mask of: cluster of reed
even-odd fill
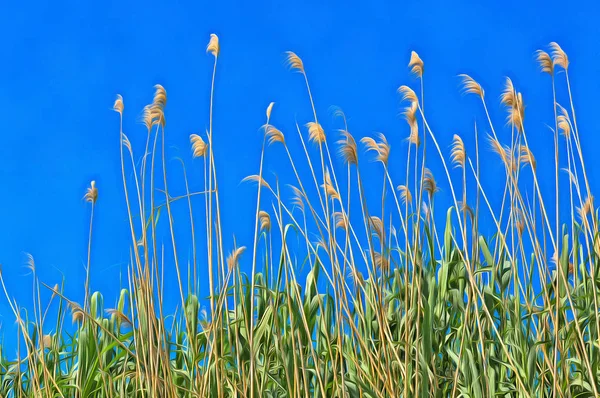
[[[284,133],[272,123],[273,104],[268,105],[258,173],[246,179],[257,183],[254,239],[245,246],[225,248],[213,140],[213,95],[220,49],[217,35],[211,35],[207,51],[214,59],[208,129],[205,136],[190,135],[193,157],[202,160],[204,191],[191,193],[185,173],[185,195],[170,195],[165,162],[166,90],[157,84],[153,101],[142,111],[148,137],[139,164],[122,126],[125,105],[120,95],[113,106],[121,119],[120,140],[122,174],[131,240],[131,257],[127,275],[128,288],[122,290],[116,308],[104,309],[102,295],[88,291],[93,213],[99,193],[93,181],[85,196],[92,208],[84,305],[65,298],[62,286],[49,287],[37,279],[33,257],[29,262],[34,278],[34,308],[31,316],[4,291],[16,317],[21,341],[17,360],[0,359],[0,395],[7,397],[189,397],[386,397],[533,396],[574,397],[598,396],[600,375],[600,324],[597,274],[600,251],[597,216],[586,172],[570,87],[567,54],[554,42],[549,53],[537,52],[542,71],[550,75],[554,94],[556,84],[567,83],[569,110],[554,100],[555,197],[541,197],[537,165],[528,143],[523,98],[508,78],[500,99],[508,111],[507,126],[497,130],[489,115],[483,88],[473,78],[462,74],[464,92],[477,96],[487,116],[485,129],[492,132],[484,141],[505,165],[504,192],[499,208],[492,208],[480,178],[480,138],[475,127],[475,149],[468,153],[461,137],[455,134],[449,154],[441,147],[427,120],[423,100],[424,62],[413,52],[408,66],[420,84],[417,92],[405,85],[398,90],[407,105],[403,114],[409,126],[405,179],[394,182],[387,167],[391,148],[385,136],[355,140],[341,110],[336,112],[342,128],[336,133],[326,133],[318,119],[303,61],[291,51],[287,55],[288,65],[304,78],[314,116],[305,129],[295,125],[302,147],[289,149]],[[293,171],[292,202],[283,200],[279,180],[268,181],[262,171],[268,147],[282,149]],[[434,211],[439,188],[425,160],[432,155],[441,159],[452,205],[446,212],[445,225],[436,226]],[[192,248],[187,270],[177,243],[173,206],[187,206],[190,225]],[[163,311],[165,268],[176,270],[181,307],[169,317]],[[364,184],[360,170],[363,156],[378,161],[383,184]],[[160,220],[169,230],[172,258],[166,258],[156,231]],[[207,274],[210,293],[205,312],[198,296],[198,272]],[[492,219],[493,238],[479,235],[480,214]],[[366,190],[382,190],[378,206],[367,205]],[[52,289],[51,301],[42,306],[40,289]],[[345,166],[334,168],[335,143]],[[206,239],[206,253],[197,251],[197,235]],[[568,171],[568,185],[559,184],[560,167]],[[299,175],[295,162],[304,162],[310,173]],[[249,276],[240,270],[241,259],[252,268]],[[65,322],[74,322],[76,331],[71,335],[66,332]],[[459,168],[462,178],[453,182],[451,168]],[[45,322],[49,311],[56,312],[56,323]],[[309,267],[308,275],[299,280],[301,266]],[[554,201],[555,215],[547,211],[549,201]],[[196,214],[198,206],[205,211],[200,218]],[[559,69],[566,80],[556,78]]]

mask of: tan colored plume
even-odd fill
[[[52,336],[48,334],[44,334],[42,340],[42,344],[44,349],[51,348],[52,344]]]
[[[122,115],[124,109],[124,105],[123,98],[120,94],[117,94],[117,96],[113,106],[113,110],[121,114]]]
[[[376,142],[373,138],[369,137],[365,137],[360,140],[366,147],[368,151],[374,151],[377,153],[376,160],[381,162],[386,166],[388,161],[390,151],[390,147],[385,136],[381,133],[379,133],[380,142]]]
[[[340,146],[339,152],[342,158],[346,164],[351,164],[355,165],[358,163],[358,159],[357,148],[356,143],[352,135],[348,131],[342,130],[341,131],[343,138],[338,141],[338,143]]]
[[[536,59],[538,62],[540,66],[540,68],[543,73],[547,73],[551,75],[554,73],[554,65],[552,60],[549,54],[546,52],[542,50],[537,50],[536,53]]]
[[[348,218],[345,213],[339,212],[334,212],[333,216],[334,218],[334,224],[336,228],[344,229],[346,232],[348,223]]]
[[[402,95],[402,99],[403,101],[416,102],[418,101],[416,94],[411,88],[405,85],[403,85],[398,88],[398,93]]]
[[[549,45],[552,50],[551,53],[554,65],[557,65],[561,67],[566,70],[568,70],[569,64],[568,56],[559,45],[555,42],[551,42]]]
[[[242,254],[246,249],[245,245],[238,248],[237,248],[231,252],[227,258],[227,263],[229,270],[234,270],[237,266],[239,262],[239,259]]]
[[[396,188],[400,193],[400,197],[403,204],[406,205],[408,201],[408,203],[412,203],[412,194],[409,188],[405,185],[400,185]]]
[[[286,54],[286,64],[292,69],[304,74],[305,73],[304,69],[303,62],[299,56],[295,53],[291,51],[287,51]]]
[[[191,134],[190,137],[190,141],[192,148],[193,158],[203,157],[206,153],[208,146],[206,142],[202,139],[202,137],[196,134]]]
[[[275,143],[280,143],[284,145],[285,145],[285,141],[283,133],[278,129],[271,125],[267,125],[269,126],[266,126],[265,135],[268,141],[268,144],[271,145]]]
[[[160,124],[163,128],[166,123],[164,114],[164,110],[166,106],[167,100],[167,94],[165,88],[159,84],[154,85],[155,91],[152,106],[151,104],[150,112],[153,125]]]
[[[86,189],[86,194],[85,192],[84,199],[88,202],[94,204],[96,203],[98,196],[98,190],[96,186],[95,181],[91,181],[90,185],[91,186]]]
[[[473,78],[466,74],[459,74],[460,79],[461,77],[462,91],[465,94],[475,94],[483,98],[484,96],[484,91],[480,84],[473,79]]]
[[[569,116],[567,110],[559,104],[556,105],[559,110],[560,115],[557,118],[559,131],[566,137],[570,137],[571,131],[571,124]]]
[[[424,64],[422,60],[419,56],[415,51],[412,51],[408,67],[411,68],[411,72],[416,76],[420,78],[422,77],[424,70]]]
[[[407,140],[410,144],[416,145],[418,147],[420,144],[420,140],[418,128],[417,118],[417,114],[418,106],[417,102],[412,102],[410,106],[406,107],[403,113],[403,115],[408,124],[410,128],[410,134]]]
[[[326,195],[331,198],[334,199],[340,200],[340,197],[338,193],[334,187],[331,180],[330,174],[328,169],[325,170],[324,179],[324,184],[321,185],[322,188],[324,188]]]
[[[271,220],[269,214],[265,211],[259,211],[260,230],[266,232],[270,231],[271,225]]]
[[[273,106],[274,106],[274,102],[271,102],[268,106],[266,110],[266,113],[267,119],[270,119]]]
[[[269,184],[267,183],[265,179],[258,175],[251,175],[246,177],[241,181],[244,182],[255,182],[259,183],[264,187],[270,190],[271,188]]]
[[[317,143],[318,144],[323,144],[325,141],[325,135],[324,131],[322,127],[319,123],[315,122],[310,122],[305,125],[308,127],[309,135],[309,140]]]
[[[384,236],[384,225],[382,221],[379,217],[375,216],[371,216],[370,219],[370,224],[373,231],[378,237],[379,240],[382,241]]]
[[[206,51],[207,53],[211,53],[215,58],[217,58],[220,52],[220,48],[219,39],[217,35],[215,34],[210,34],[210,38]]]
[[[292,185],[289,185],[293,192],[292,203],[292,204],[297,207],[298,207],[303,213],[305,208],[304,201],[304,195],[301,190],[296,187]]]
[[[454,167],[464,168],[465,164],[466,157],[466,153],[463,140],[455,133],[453,137],[453,142],[451,150],[451,157],[452,163],[456,166]]]
[[[536,169],[536,161],[531,151],[528,146],[524,145],[520,145],[520,152],[521,164],[525,165],[529,165],[535,172]]]
[[[498,140],[493,137],[488,135],[488,140],[490,144],[492,151],[497,154],[501,159],[504,165],[507,169],[511,169],[511,163],[512,163],[510,154],[510,150],[507,146],[503,146]]]
[[[424,169],[423,180],[423,188],[428,194],[430,198],[431,199],[439,190],[435,179],[431,171],[427,168]]]

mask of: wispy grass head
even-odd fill
[[[418,146],[420,145],[419,128],[418,130],[417,115],[418,106],[417,102],[411,102],[410,106],[406,107],[403,113],[405,119],[410,128],[410,132],[409,136],[406,140],[411,144]]]
[[[424,70],[424,64],[422,60],[419,56],[415,51],[412,51],[408,67],[411,68],[411,72],[418,78],[422,78]]]
[[[266,232],[270,231],[271,226],[271,222],[270,215],[265,211],[261,210],[259,212],[260,230]]]
[[[499,156],[506,169],[508,170],[512,169],[512,162],[511,157],[510,150],[507,146],[503,146],[495,137],[488,135],[488,141],[490,144],[491,150]]]
[[[339,152],[342,158],[346,164],[350,164],[354,165],[358,164],[358,154],[356,143],[354,137],[348,132],[342,129],[341,134],[344,137],[337,142],[340,146]]]
[[[117,96],[113,106],[113,110],[121,114],[122,115],[124,109],[124,105],[123,98],[120,94],[117,94]]]
[[[190,136],[190,140],[192,148],[193,157],[196,158],[205,156],[208,146],[206,142],[202,139],[202,137],[196,134],[191,134]]]
[[[453,137],[453,142],[451,152],[451,159],[453,164],[457,167],[464,168],[465,164],[466,157],[466,153],[463,140],[459,136],[455,134]]]
[[[523,102],[522,94],[517,92],[515,89],[511,79],[507,77],[506,80],[504,89],[501,95],[501,103],[508,108],[507,124],[514,126],[519,132],[523,130],[524,110],[525,106]]]
[[[280,143],[284,145],[285,145],[285,140],[284,135],[280,130],[275,127],[271,125],[267,125],[269,126],[266,126],[265,135],[268,141],[268,144],[271,145],[275,143]]]
[[[326,139],[324,131],[322,127],[319,123],[315,122],[310,122],[305,125],[308,127],[309,135],[309,140],[314,142],[318,144],[322,144],[324,143]]]
[[[231,252],[227,258],[227,265],[229,270],[233,270],[238,267],[240,257],[246,249],[245,245],[235,249]]]
[[[217,58],[220,52],[220,48],[219,39],[217,35],[215,34],[210,34],[210,38],[209,42],[207,46],[206,52],[211,54],[216,58]]]
[[[557,65],[563,68],[563,69],[568,70],[569,64],[569,60],[567,55],[559,45],[559,44],[555,42],[551,42],[549,45],[551,49],[551,53],[554,65]]]
[[[86,194],[85,192],[84,199],[88,202],[94,204],[96,203],[98,196],[98,189],[97,189],[95,181],[91,181],[90,185],[91,186],[86,189]]]
[[[473,78],[466,74],[459,74],[460,79],[461,77],[462,91],[465,94],[475,94],[483,98],[484,96],[484,91],[480,84],[473,79]]]
[[[569,116],[567,110],[558,103],[557,106],[559,113],[557,117],[557,122],[559,131],[567,138],[569,138],[571,134],[571,124]]]
[[[547,73],[551,75],[554,73],[554,65],[552,60],[549,54],[546,52],[542,50],[537,50],[536,53],[536,58],[540,66],[541,71],[545,73]]]
[[[270,185],[268,184],[264,178],[259,175],[251,175],[246,177],[241,181],[244,182],[256,182],[262,184],[260,185],[268,189],[271,189]]]
[[[397,188],[398,192],[399,190],[401,200],[404,205],[412,203],[412,194],[409,188],[405,185],[399,185]]]
[[[531,151],[528,146],[524,145],[520,145],[520,154],[521,164],[525,165],[529,165],[532,169],[532,170],[536,171],[536,161]]]
[[[412,103],[417,103],[418,101],[416,94],[411,88],[405,85],[403,85],[398,88],[398,93],[402,95],[402,100],[404,101],[408,101]]]
[[[272,110],[275,103],[273,102],[271,102],[268,106],[266,110],[266,115],[267,119],[270,119]]]
[[[286,62],[288,66],[289,67],[293,70],[297,71],[303,74],[305,73],[303,62],[299,56],[295,53],[291,51],[287,51],[286,54]]]
[[[436,181],[430,169],[426,168],[424,169],[423,178],[423,189],[427,192],[430,199],[439,191]]]
[[[164,127],[166,123],[164,114],[164,110],[166,106],[167,100],[167,94],[165,88],[159,84],[154,85],[155,92],[152,105],[150,109],[153,124],[159,124]]]
[[[327,196],[332,199],[340,200],[340,197],[334,186],[333,186],[329,171],[330,170],[326,169],[324,175],[324,184],[322,184],[322,188],[324,189]]]
[[[372,137],[365,137],[360,140],[366,147],[368,151],[372,151],[376,152],[376,160],[381,162],[386,166],[388,161],[390,152],[390,147],[386,138],[382,133],[379,133],[380,142],[376,142]]]

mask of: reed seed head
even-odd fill
[[[543,73],[547,73],[551,75],[554,73],[554,65],[552,59],[548,53],[542,50],[537,50],[536,53],[536,59],[539,63],[540,69]]]
[[[454,167],[464,168],[465,164],[466,157],[466,153],[463,140],[459,136],[455,134],[453,137],[453,142],[451,152],[451,157],[452,163],[456,166]]]
[[[568,70],[569,64],[569,60],[567,55],[559,45],[559,44],[555,42],[551,42],[549,45],[551,49],[551,53],[554,65],[557,65],[561,67],[566,70]]]
[[[246,246],[242,246],[238,248],[237,248],[231,252],[227,258],[227,262],[228,268],[229,270],[233,270],[237,267],[239,263],[239,259],[244,251],[246,250]]]
[[[309,140],[314,142],[318,144],[323,144],[325,141],[325,135],[324,131],[322,127],[319,123],[315,122],[310,122],[305,125],[308,127],[309,135]]]
[[[479,96],[483,99],[484,97],[484,91],[480,84],[473,79],[473,78],[466,74],[459,74],[460,79],[461,77],[462,91],[465,94],[475,94]]]
[[[260,230],[262,231],[269,232],[271,227],[271,220],[269,214],[265,211],[260,210],[259,213]]]
[[[340,147],[339,151],[340,155],[346,164],[357,165],[358,161],[358,155],[357,146],[355,141],[352,135],[348,131],[342,130],[341,131],[343,138],[338,141]]]
[[[84,199],[88,202],[94,204],[96,203],[98,196],[98,189],[97,189],[95,181],[91,181],[90,185],[91,186],[86,189],[86,194],[85,192]]]
[[[190,137],[190,141],[192,148],[193,158],[203,157],[206,154],[208,146],[206,142],[202,139],[202,137],[196,134],[191,134]]]
[[[416,103],[418,100],[415,92],[409,87],[405,85],[403,85],[398,88],[398,93],[402,95],[402,100]]]
[[[271,145],[275,143],[281,143],[281,144],[285,145],[285,141],[284,134],[278,129],[271,125],[266,125],[265,135],[268,141],[268,144]]]
[[[211,54],[216,58],[217,58],[220,52],[220,48],[219,39],[217,35],[215,34],[210,34],[210,38],[209,42],[207,46],[206,52]]]
[[[422,60],[419,56],[415,51],[412,51],[408,67],[411,68],[411,72],[418,78],[422,78],[424,70],[424,64]]]
[[[268,106],[266,110],[266,115],[267,119],[270,119],[272,110],[274,105],[274,102],[271,102]]]
[[[291,51],[287,51],[286,54],[286,63],[290,69],[297,71],[303,74],[305,73],[303,62],[299,56],[295,53]]]
[[[404,205],[408,203],[412,203],[412,194],[409,188],[405,185],[400,185],[397,187],[397,191],[399,191],[401,200]]]
[[[123,98],[120,94],[117,94],[117,96],[113,106],[113,110],[121,114],[122,115],[124,109],[124,105]]]

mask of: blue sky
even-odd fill
[[[573,6],[564,2],[547,1],[529,5],[519,1],[495,2],[267,2],[217,1],[206,4],[191,1],[6,3],[0,16],[4,78],[0,95],[3,123],[0,145],[0,261],[9,294],[25,307],[31,306],[31,277],[25,267],[25,252],[34,255],[40,279],[53,286],[65,274],[67,296],[82,302],[90,206],[81,199],[90,181],[95,179],[99,189],[92,257],[92,290],[100,290],[111,307],[120,288],[120,274],[126,270],[130,244],[120,171],[118,117],[110,108],[118,92],[125,100],[125,131],[140,154],[146,132],[137,120],[144,105],[151,101],[154,83],[163,84],[167,90],[167,158],[184,157],[194,191],[201,189],[201,163],[191,161],[188,137],[192,133],[202,133],[208,126],[208,107],[212,59],[204,53],[210,32],[220,35],[221,47],[216,86],[214,139],[228,247],[234,233],[238,242],[250,247],[253,228],[255,186],[240,183],[243,177],[258,171],[265,107],[274,100],[273,122],[296,145],[294,121],[302,125],[311,120],[311,109],[301,77],[285,68],[284,51],[293,50],[304,60],[320,117],[333,146],[339,125],[330,118],[330,105],[341,106],[350,121],[350,131],[358,137],[384,132],[392,145],[392,175],[403,176],[407,126],[399,115],[402,107],[395,89],[401,84],[418,85],[406,67],[412,49],[425,61],[425,94],[428,119],[444,150],[448,149],[454,133],[462,134],[468,149],[473,148],[473,122],[484,122],[480,105],[475,98],[460,96],[458,73],[468,73],[484,86],[495,123],[502,126],[505,115],[497,100],[506,76],[510,76],[526,100],[526,125],[539,166],[552,169],[552,136],[545,124],[553,124],[550,77],[539,73],[533,52],[557,40],[571,59],[570,75],[590,180],[597,181],[599,161],[594,156],[597,133],[594,119],[599,103],[599,6],[590,1]],[[503,168],[487,151],[482,159],[486,184],[492,199],[501,193]],[[0,299],[0,321],[9,353],[15,342],[14,318],[3,295]],[[266,174],[289,173],[276,147],[267,156]],[[167,268],[167,305],[178,303],[174,270]],[[179,162],[169,161],[174,195],[183,193]],[[443,190],[446,185],[436,156],[429,156]],[[376,166],[366,165],[366,176],[381,178]],[[552,193],[552,174],[542,181],[543,190]],[[558,90],[559,102],[567,103],[563,85]],[[183,258],[189,256],[189,247],[182,248]],[[176,210],[185,217],[186,208]]]

